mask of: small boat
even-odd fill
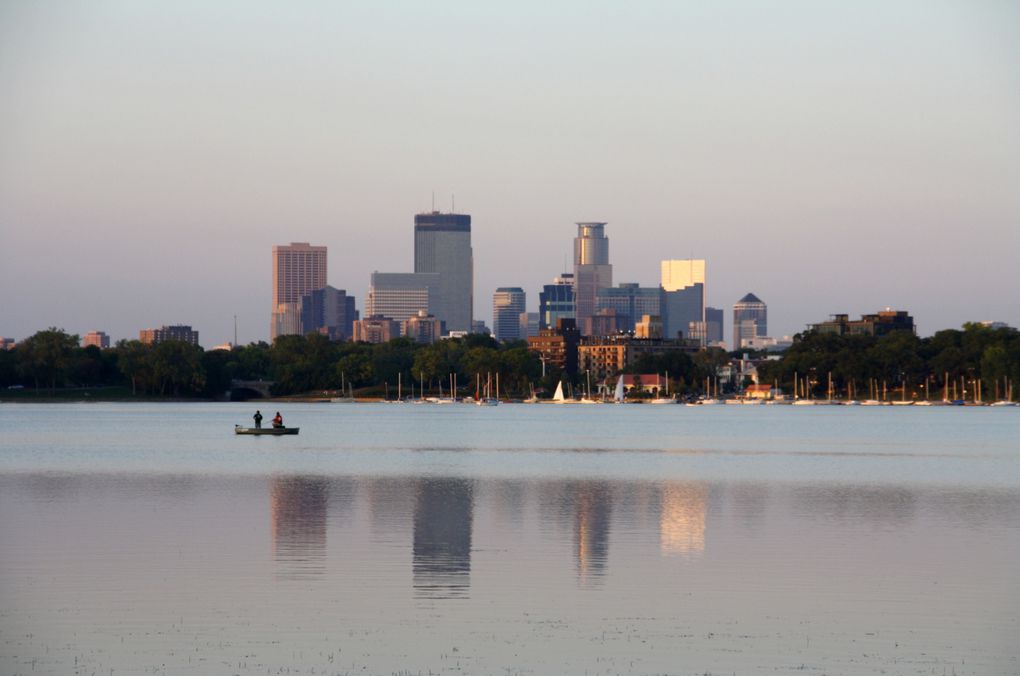
[[[271,427],[265,428],[257,428],[243,427],[239,425],[235,425],[235,434],[240,435],[272,435],[276,436],[283,435],[298,435],[300,427],[283,427],[275,428]]]

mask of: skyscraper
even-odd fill
[[[276,245],[272,246],[273,284],[272,310],[273,316],[270,329],[271,340],[284,333],[300,333],[300,315],[299,304],[303,296],[326,286],[327,266],[327,248],[323,246],[312,246],[308,243],[295,242],[288,245]]]
[[[344,291],[328,285],[302,296],[299,306],[303,334],[318,332],[324,333],[332,340],[346,340],[352,336],[353,322],[359,318],[355,305],[355,298]]]
[[[545,285],[539,295],[539,329],[556,328],[559,318],[576,320],[576,308],[574,300],[574,277],[572,273],[565,273],[560,277],[554,278],[552,284]]]
[[[598,289],[612,287],[612,267],[609,263],[609,242],[604,233],[605,222],[577,222],[578,233],[574,241],[574,294],[576,318],[579,327],[596,312]]]
[[[679,332],[689,337],[691,322],[705,324],[705,309],[706,261],[701,259],[683,259],[681,260],[662,260],[661,265],[661,285],[664,291],[664,306],[663,311],[666,337],[675,338]],[[704,345],[705,336],[703,329],[700,333]]]
[[[520,314],[526,311],[526,295],[523,289],[519,287],[499,287],[493,295],[493,334],[496,340],[501,341],[521,339],[520,328]]]
[[[366,316],[383,316],[401,323],[416,315],[422,310],[443,320],[437,309],[439,304],[438,300],[442,282],[442,276],[434,273],[382,273],[376,272],[371,275],[369,295],[366,304]]]
[[[473,255],[471,243],[471,216],[466,214],[445,214],[434,211],[415,215],[414,273],[431,273],[440,275],[438,284],[433,290],[430,311],[445,323],[446,331],[470,331],[472,326],[473,302]]]
[[[752,293],[748,293],[733,305],[733,340],[732,351],[741,349],[743,340],[767,335],[767,305]]]
[[[597,311],[611,309],[616,311],[617,323],[617,329],[621,331],[631,331],[635,329],[635,324],[645,315],[661,316],[662,310],[663,290],[659,287],[641,287],[635,283],[622,283],[617,287],[599,289],[597,296]]]

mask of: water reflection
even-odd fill
[[[660,550],[663,555],[672,556],[695,557],[704,553],[708,489],[703,483],[665,483],[662,487],[660,507]]]
[[[583,585],[600,582],[606,571],[608,556],[612,508],[612,492],[607,483],[594,481],[568,483],[567,495],[574,508],[574,538],[578,581]]]
[[[417,596],[433,598],[462,598],[469,596],[471,559],[474,489],[472,481],[454,478],[417,480],[413,535],[413,585]]]
[[[278,576],[285,579],[303,579],[320,576],[325,572],[327,535],[328,481],[318,477],[276,477],[271,482],[271,498],[272,538],[274,557],[279,566]]]

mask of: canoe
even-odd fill
[[[235,425],[235,434],[242,435],[297,435],[300,428],[296,427],[266,428],[251,428]]]

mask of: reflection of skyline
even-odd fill
[[[443,598],[467,597],[470,586],[470,577],[474,490],[472,481],[457,478],[424,479],[417,483],[413,535],[413,585],[417,594],[428,597]]]
[[[327,526],[328,483],[324,478],[310,477],[279,477],[273,479],[271,491],[272,539],[275,559],[281,566],[282,576],[297,579],[305,577],[322,575],[325,569]]]
[[[574,507],[574,534],[578,582],[585,583],[600,580],[605,573],[608,556],[610,524],[612,508],[612,490],[603,482],[592,482],[570,483],[567,488]]]
[[[660,508],[660,550],[663,555],[698,556],[704,552],[705,546],[706,517],[708,490],[705,485],[698,483],[668,483],[663,485]]]

